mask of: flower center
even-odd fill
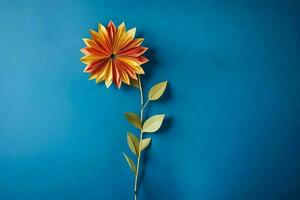
[[[114,59],[118,56],[116,54],[112,53],[110,57],[112,59]]]

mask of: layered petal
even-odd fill
[[[116,55],[118,48],[119,50],[122,39],[124,36],[126,29],[124,22],[121,24],[120,24],[118,28],[114,37],[112,46],[113,48],[113,53],[115,53]]]
[[[103,61],[98,61],[92,62],[86,65],[85,70],[84,68],[84,72],[92,73],[93,72],[102,67],[105,63],[106,62],[108,61],[106,60],[101,60]]]
[[[131,48],[136,46],[140,46],[144,40],[144,38],[136,38],[131,41],[125,46],[121,49],[120,48],[120,52],[125,51]]]
[[[87,47],[80,49],[81,52],[87,55],[92,54],[97,54],[105,56],[107,56],[107,53],[101,49],[100,48],[90,47]]]
[[[97,44],[99,49],[103,49],[101,50],[103,51],[108,55],[110,54],[111,50],[110,43],[106,37],[108,36],[105,36],[101,31],[100,33],[93,30],[90,30],[90,33],[92,37],[93,41],[95,41]]]
[[[95,68],[91,71],[91,75],[89,79],[90,80],[96,79],[96,83],[101,82],[100,80],[103,76],[104,78],[104,75],[105,67],[108,61],[106,61],[102,62],[97,68]]]
[[[148,61],[148,59],[142,55],[148,48],[140,46],[144,39],[142,38],[135,38],[136,28],[132,28],[127,31],[124,23],[121,23],[117,28],[111,20],[106,27],[99,23],[98,26],[98,31],[90,30],[91,38],[84,38],[83,40],[86,46],[80,50],[84,55],[80,60],[86,65],[84,72],[90,73],[90,80],[96,79],[96,83],[105,82],[106,87],[110,87],[113,82],[119,89],[123,82],[129,85],[133,84],[134,80],[138,79],[137,75],[144,74],[144,69],[140,66]]]
[[[104,73],[105,79],[105,84],[107,88],[111,85],[113,77],[112,63],[112,59],[111,61],[110,59],[105,67],[105,73],[104,71],[105,75]]]
[[[116,49],[116,51],[119,55],[119,50],[120,50],[129,44],[133,39],[135,35],[136,29],[137,28],[134,28],[127,31],[127,32],[123,34],[119,41],[118,46]]]
[[[119,55],[122,56],[124,55],[125,56],[137,57],[140,56],[145,53],[148,49],[148,48],[140,46],[136,46],[129,49],[125,50],[119,52]]]
[[[122,87],[121,86],[122,81],[121,79],[120,68],[118,60],[113,60],[113,66],[112,64],[113,70],[113,81],[118,88]]]
[[[85,56],[84,56],[80,59],[81,61],[82,62],[86,64],[89,64],[96,61],[100,61],[108,58],[105,56],[100,55],[96,54],[90,54]]]
[[[113,43],[113,39],[116,32],[116,28],[113,22],[111,21],[110,21],[106,28],[109,36],[109,38],[111,42],[111,45]]]

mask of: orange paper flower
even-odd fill
[[[96,79],[96,84],[105,80],[106,87],[110,86],[113,81],[118,88],[121,88],[122,81],[130,86],[131,80],[137,80],[137,74],[144,74],[144,69],[140,66],[148,61],[148,59],[142,55],[148,48],[140,46],[144,39],[142,38],[134,38],[135,36],[136,28],[132,28],[126,32],[126,28],[123,22],[117,29],[114,24],[111,20],[106,28],[101,24],[98,25],[98,32],[90,29],[91,39],[83,39],[87,47],[82,48],[81,52],[85,54],[80,60],[87,65],[83,71],[91,74],[90,80]]]

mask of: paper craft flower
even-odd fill
[[[91,39],[84,38],[84,40],[86,47],[82,48],[81,52],[85,54],[80,60],[87,65],[83,71],[91,74],[90,80],[96,79],[96,84],[105,80],[106,87],[109,87],[113,81],[117,87],[120,88],[122,83],[123,82],[129,85],[131,84],[131,80],[138,80],[137,75],[145,73],[141,65],[149,61],[148,59],[142,55],[148,48],[140,46],[144,39],[142,38],[135,38],[136,27],[127,31],[124,23],[120,24],[117,29],[112,21],[110,21],[106,28],[101,24],[98,25],[98,32],[90,29]]]
[[[140,66],[148,61],[148,59],[141,55],[147,50],[147,48],[140,46],[144,39],[142,38],[134,38],[136,29],[134,28],[127,31],[123,22],[117,29],[111,20],[105,29],[104,25],[99,24],[98,28],[98,32],[91,30],[90,31],[92,38],[90,39],[83,39],[86,45],[87,46],[80,50],[85,54],[80,60],[87,65],[83,71],[91,74],[90,79],[96,79],[96,83],[104,81],[107,87],[109,87],[113,81],[119,89],[121,86],[122,82],[135,87],[139,89],[140,95],[140,114],[132,112],[126,112],[125,117],[131,125],[139,131],[139,137],[133,132],[127,132],[127,143],[132,155],[132,156],[123,152],[124,157],[128,164],[134,175],[134,199],[138,200],[138,186],[142,152],[146,150],[150,144],[152,140],[149,136],[145,138],[145,134],[155,133],[159,130],[163,122],[165,115],[163,114],[157,114],[147,118],[144,115],[144,111],[149,103],[158,100],[164,93],[168,82],[164,81],[156,84],[149,90],[147,100],[144,102],[144,94],[140,74],[144,74],[144,69]]]

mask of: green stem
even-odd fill
[[[138,183],[138,178],[140,165],[141,151],[142,145],[143,133],[141,129],[140,133],[139,146],[139,151],[137,161],[137,168],[135,176],[134,193],[134,199],[137,200],[138,196],[138,189],[137,191]],[[141,123],[143,120],[143,115],[144,109],[148,102],[144,105],[143,91],[142,86],[141,80],[140,76],[138,76],[139,88],[140,92],[140,96],[141,106],[140,115]]]
[[[149,101],[148,99],[145,104],[144,104],[142,108],[143,108],[144,110],[147,105]]]

